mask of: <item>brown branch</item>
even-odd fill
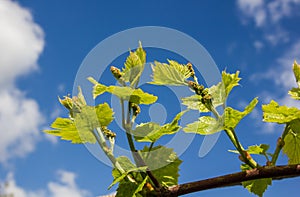
[[[162,196],[169,197],[173,197],[200,191],[217,188],[224,187],[239,185],[243,182],[246,181],[264,178],[272,178],[273,180],[277,180],[296,177],[300,175],[300,164],[296,165],[277,166],[269,167],[261,167],[256,169],[230,174],[198,181],[187,183],[181,184],[174,186],[168,188],[168,190],[162,192]]]

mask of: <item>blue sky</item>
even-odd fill
[[[57,97],[72,93],[75,76],[82,62],[89,52],[100,42],[112,35],[127,29],[144,26],[160,26],[175,29],[189,35],[205,47],[221,70],[233,71],[240,70],[243,84],[232,92],[228,104],[241,110],[252,98],[258,96],[261,104],[268,103],[271,98],[282,104],[291,105],[300,105],[289,99],[286,93],[295,84],[291,70],[291,65],[295,59],[300,61],[300,41],[299,14],[300,0],[288,0],[266,1],[259,0],[215,1],[170,1],[102,1],[91,0],[57,1],[21,1],[0,0],[0,156],[0,182],[10,182],[6,192],[12,192],[18,197],[52,196],[59,197],[77,196],[82,197],[103,195],[114,191],[105,190],[111,182],[111,168],[100,162],[82,145],[76,145],[47,136],[41,132],[57,116],[67,116],[66,112],[58,105]],[[239,170],[239,161],[236,156],[226,151],[233,148],[226,136],[222,133],[213,149],[203,158],[198,157],[199,148],[203,140],[202,136],[195,137],[188,148],[180,157],[182,161],[179,183],[211,177]],[[243,120],[237,131],[244,146],[262,143],[270,143],[273,152],[275,142],[283,127],[260,122],[261,108],[258,106],[251,115]],[[298,196],[300,180],[297,178],[273,183],[264,196],[282,196],[289,192],[289,196]],[[186,196],[253,196],[240,186],[191,194]],[[164,61],[169,57],[179,61],[186,61],[178,54],[148,48],[147,52],[150,59]],[[124,53],[113,62],[119,67],[126,56]],[[167,122],[175,114],[175,110],[169,110],[170,116],[166,116]],[[287,158],[282,155],[279,164],[286,164]],[[168,100],[162,95],[161,104],[166,104]],[[163,93],[163,89],[157,92]],[[126,149],[126,144],[122,144]]]

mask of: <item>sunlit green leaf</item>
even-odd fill
[[[143,187],[147,181],[148,177],[143,178],[140,173],[142,171],[144,172],[146,169],[146,167],[142,167],[138,168],[126,157],[125,156],[121,156],[115,159],[117,160],[117,161],[125,172],[121,173],[120,171],[115,168],[113,169],[112,174],[114,178],[114,180],[111,186],[119,182],[119,185],[117,191],[117,197],[142,197],[142,195],[138,193],[142,191]],[[129,174],[130,178],[126,176]]]
[[[149,168],[153,173],[153,174],[160,183],[165,186],[170,186],[175,185],[178,183],[179,171],[179,166],[182,162],[177,156],[173,149],[164,147],[165,146],[157,146],[153,148],[152,148],[150,152],[149,151],[149,147],[146,147],[140,152],[142,157]]]
[[[136,104],[151,104],[155,102],[156,102],[157,98],[158,97],[151,94],[145,92],[141,89],[135,89],[130,87],[110,86],[106,86],[102,84],[99,83],[92,78],[89,78],[89,79],[94,85],[93,90],[93,94],[94,98],[104,93],[104,92],[108,92],[117,96],[118,97]]]
[[[113,115],[114,113],[113,111],[107,103],[103,103],[105,104],[100,104],[95,107],[95,111],[97,115],[98,120],[101,126],[106,126],[110,124],[113,120],[114,119]]]
[[[240,121],[254,109],[258,102],[258,99],[256,98],[254,98],[250,103],[244,110],[243,112],[236,110],[230,107],[226,107],[225,110],[225,112],[223,116],[225,115],[224,120],[224,124],[226,128],[235,128]]]
[[[136,141],[141,142],[152,142],[156,140],[151,138],[152,137],[151,133],[152,134],[160,130],[161,126],[157,123],[151,122],[147,122],[149,123],[142,123],[136,126],[135,130],[132,131],[132,135],[133,134]]]
[[[117,96],[118,97],[136,104],[151,104],[155,102],[156,102],[157,98],[158,97],[148,93],[147,93],[140,89],[135,89],[128,87],[113,86],[109,86],[106,91]]]
[[[122,79],[126,82],[130,82],[132,88],[135,83],[137,82],[141,75],[144,68],[144,66],[146,62],[146,53],[143,49],[141,44],[140,42],[139,46],[136,51],[132,52],[131,50],[124,64],[124,67],[122,71],[123,74]]]
[[[224,71],[222,73],[222,81],[224,85],[226,97],[228,97],[229,93],[231,92],[232,88],[239,85],[239,83],[238,82],[242,79],[240,78],[239,77],[239,71],[237,71],[237,72],[233,74],[227,73]]]
[[[168,123],[162,126],[159,125],[159,124],[151,122],[147,123],[143,123],[139,125],[137,125],[135,130],[133,132],[134,136],[136,141],[143,142],[154,142],[158,140],[161,137],[165,135],[168,135],[173,134],[179,131],[181,127],[178,125],[180,117],[187,111],[183,111],[179,113],[178,113],[172,121],[171,123]]]
[[[150,84],[161,85],[173,85],[177,86],[182,85],[187,85],[185,81],[185,80],[191,76],[191,73],[186,65],[183,65],[171,60],[167,60],[169,64],[157,62],[157,61],[152,65],[153,75],[153,80]]]
[[[295,61],[294,60],[293,69],[294,74],[297,84],[298,84],[298,88],[300,88],[300,65]]]
[[[223,83],[222,84],[221,82],[216,85],[214,85],[209,88],[208,89],[209,93],[212,97],[212,102],[214,107],[216,107],[224,104],[226,100],[225,89]]]
[[[288,92],[293,99],[300,100],[300,88],[293,88]]]
[[[266,154],[266,152],[269,148],[269,145],[265,144],[261,144],[259,145],[255,145],[249,146],[247,150],[246,151],[250,154]],[[232,153],[241,154],[236,150],[229,150],[229,152],[234,152]]]
[[[183,98],[182,99],[182,104],[187,106],[189,109],[198,110],[201,112],[207,112],[209,111],[203,103],[202,105],[201,98],[203,98],[199,95],[195,95],[197,94],[191,96]]]
[[[205,105],[201,102],[202,97],[199,95],[196,94],[191,96],[183,98],[182,99],[182,104],[187,106],[189,109],[198,110],[201,112],[209,112],[209,111]],[[223,85],[220,83],[218,85],[208,88],[209,93],[212,97],[212,103],[214,107],[217,107],[221,105],[225,102],[225,99],[224,88],[220,87]]]
[[[46,133],[61,137],[61,139],[66,140],[70,140],[74,143],[95,143],[96,140],[92,132],[98,127],[103,126],[107,126],[113,119],[113,112],[107,103],[97,105],[96,107],[90,106],[83,106],[80,108],[80,112],[75,113],[73,119],[65,118],[58,118],[53,122],[51,126],[54,130],[45,130]]]
[[[126,177],[130,180],[126,180],[129,181],[133,182],[133,174],[129,174],[133,172],[138,172],[142,171],[145,172],[147,168],[147,166],[137,168],[134,164],[132,164],[128,157],[123,156],[119,156],[121,157],[116,158],[117,161],[125,172],[123,173],[121,173],[118,169],[114,168],[112,172],[113,178],[114,176],[114,180],[112,183],[109,187],[108,189],[112,188],[111,187],[119,182],[120,182]]]
[[[268,186],[272,184],[272,179],[270,178],[264,178],[266,179],[261,179],[253,180],[242,182],[242,184],[250,193],[254,193],[256,195],[260,197],[262,197],[264,192],[265,192]]]
[[[300,119],[295,119],[289,123],[289,127],[290,129],[288,133],[285,137],[284,140],[285,144],[283,148],[283,152],[288,156],[289,160],[288,164],[299,164],[300,162]]]
[[[199,118],[199,120],[187,125],[183,130],[188,133],[197,133],[203,135],[209,135],[223,130],[223,125],[221,121],[219,122],[214,118],[210,116],[203,116]]]
[[[146,62],[146,53],[142,47],[141,43],[139,43],[139,46],[136,51],[132,52],[133,51],[128,52],[130,53],[126,60],[124,64],[125,67],[123,68],[122,72],[125,73],[129,71],[134,67],[137,66],[141,66],[145,64]]]
[[[52,135],[61,137],[62,140],[69,140],[73,143],[94,143],[97,141],[96,140],[94,136],[89,129],[78,129],[77,126],[74,121],[69,119],[70,118],[61,118],[59,117],[52,123],[51,128],[53,128],[53,130],[44,130],[44,132],[45,132]]]
[[[101,84],[94,79],[95,78],[89,77],[88,76],[88,80],[92,83],[94,84],[92,94],[93,92],[93,97],[94,99],[98,96],[106,92],[107,88],[107,86],[106,86],[102,84]]]
[[[283,123],[287,123],[291,121],[300,117],[300,110],[294,107],[280,106],[279,107],[278,103],[272,100],[269,104],[266,105],[262,105],[263,115],[263,120],[266,122],[270,122]]]

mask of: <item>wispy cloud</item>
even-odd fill
[[[250,77],[252,81],[256,81],[257,82],[265,79],[274,81],[277,86],[279,87],[279,91],[286,92],[291,89],[291,88],[296,86],[296,84],[292,68],[293,63],[296,59],[299,63],[300,59],[300,40],[299,40],[293,44],[292,45],[288,50],[284,52],[282,56],[276,59],[276,60],[272,66],[267,72],[254,74]]]
[[[89,197],[92,195],[88,191],[79,187],[76,182],[76,174],[72,172],[62,170],[58,170],[60,171],[57,171],[57,181],[52,181],[48,182],[46,190],[45,188],[32,191],[26,189],[19,186],[14,178],[14,177],[13,173],[9,173],[6,179],[6,183],[5,192],[7,195],[12,194],[17,197]]]
[[[261,29],[263,33],[263,39],[269,43],[273,45],[277,45],[279,43],[285,43],[289,41],[289,35],[287,31],[282,27],[281,22],[284,18],[288,18],[298,16],[297,8],[300,8],[300,0],[278,0],[274,1],[254,0],[237,0],[237,6],[240,12],[241,16],[241,20],[243,24],[248,24],[253,21],[258,29]]]
[[[31,13],[26,9],[21,7],[17,2],[9,0],[0,0],[0,52],[0,126],[0,162],[4,164],[8,160],[15,157],[22,157],[34,150],[36,142],[39,138],[39,127],[43,122],[44,118],[39,109],[38,103],[34,100],[26,96],[25,92],[16,87],[15,81],[20,76],[25,75],[33,71],[38,69],[37,61],[44,47],[44,37],[42,29],[34,22]]]

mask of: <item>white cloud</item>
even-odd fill
[[[26,74],[38,68],[36,61],[43,49],[44,43],[43,36],[43,32],[41,28],[34,22],[31,14],[28,10],[23,8],[19,6],[16,2],[8,0],[0,0],[0,25],[1,29],[0,36],[0,71],[1,75],[0,82],[0,87],[5,87],[13,84],[14,81],[18,76]]]
[[[254,21],[256,25],[257,26],[259,27],[265,24],[266,17],[266,13],[264,9],[264,1],[262,0],[238,0],[237,3],[237,4],[239,8],[243,13],[246,17],[253,18]]]
[[[299,16],[297,9],[300,7],[300,0],[278,0],[274,1],[252,0],[237,0],[237,6],[241,13],[242,17],[242,21],[245,25],[249,21],[254,21],[255,25],[263,31],[264,39],[273,45],[277,45],[279,43],[285,43],[289,41],[287,32],[281,25],[281,20],[288,17],[292,17],[297,15]]]
[[[292,8],[300,4],[300,0],[278,0],[274,1],[271,1],[268,5],[268,9],[270,13],[270,15],[272,22],[277,22],[284,17],[288,17],[292,15],[294,10],[296,10]]]
[[[75,180],[76,176],[77,175],[72,172],[61,170],[57,172],[58,177],[58,180],[49,182],[46,189],[41,189],[33,191],[27,190],[17,185],[16,181],[12,173],[9,173],[6,179],[6,183],[5,192],[7,194],[12,194],[17,197],[88,197],[92,195],[86,190],[79,188]]]
[[[281,57],[279,57],[268,71],[263,73],[257,73],[251,76],[250,79],[254,82],[258,82],[262,80],[268,79],[269,80],[273,80],[278,87],[280,91],[285,92],[286,92],[292,88],[292,87],[296,87],[296,83],[292,69],[293,62],[296,60],[300,63],[300,40],[299,40],[293,44]]]
[[[43,121],[42,117],[39,111],[38,105],[34,100],[26,98],[23,93],[17,90],[10,91],[8,90],[6,91],[0,91],[0,123],[1,127],[0,148],[0,162],[4,162],[13,157],[18,156],[24,156],[28,153],[34,150],[34,145],[39,136],[39,132],[38,127]]]
[[[34,22],[31,13],[14,1],[8,0],[0,0],[0,59],[0,162],[5,163],[9,159],[15,157],[22,157],[34,150],[37,139],[39,139],[39,127],[42,123],[44,118],[40,112],[39,107],[36,101],[26,97],[25,93],[17,88],[15,84],[16,79],[20,76],[25,75],[33,71],[38,69],[37,61],[44,47],[44,38],[42,29]]]

